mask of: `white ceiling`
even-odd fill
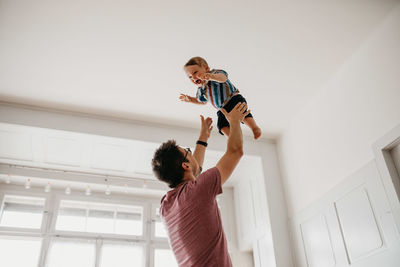
[[[207,59],[211,67],[224,69],[229,73],[231,81],[241,90],[266,136],[274,136],[280,133],[288,122],[299,110],[327,81],[354,52],[399,1],[390,0],[272,1],[182,1],[73,0],[69,1],[32,0],[0,0],[0,100],[127,118],[186,127],[198,127],[198,117],[200,113],[215,117],[215,110],[210,106],[198,106],[178,102],[179,93],[195,94],[195,89],[185,77],[182,66],[190,57],[200,55]]]

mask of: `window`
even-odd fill
[[[122,267],[143,266],[144,262],[144,251],[143,246],[137,245],[112,244],[103,244],[101,254],[100,267],[116,267],[114,266]]]
[[[11,267],[117,267],[129,267],[133,266],[142,267],[176,267],[177,263],[168,243],[166,232],[159,216],[158,199],[144,199],[138,204],[128,202],[122,203],[109,198],[65,196],[55,190],[50,193],[35,193],[30,196],[22,196],[30,193],[21,188],[20,196],[16,193],[9,193],[7,189],[0,188],[0,266]],[[45,210],[46,211],[55,216],[45,216]]]
[[[178,267],[175,256],[169,246],[162,245],[167,243],[167,236],[168,238],[167,232],[161,220],[160,214],[160,210],[159,205],[153,205],[152,208],[153,229],[154,229],[153,234],[154,241],[155,243],[159,242],[159,245],[154,245],[154,267]]]
[[[115,233],[117,234],[138,235],[142,235],[143,222],[142,215],[143,211],[141,207],[139,209],[137,206],[135,211],[129,211],[125,212],[123,211],[119,211],[116,213],[115,226]]]
[[[0,236],[0,256],[1,254],[0,263],[1,266],[14,267],[37,267],[39,259],[41,246],[41,239],[35,239],[27,237],[12,237]]]
[[[168,238],[167,233],[163,224],[161,221],[160,213],[159,208],[155,208],[155,237],[160,238]]]
[[[1,210],[0,219],[0,226],[7,227],[27,228],[36,229],[40,229],[42,224],[43,214],[45,202],[44,198],[27,197],[21,196],[16,196],[6,195],[4,198]]]
[[[101,207],[88,210],[88,215],[87,219],[86,230],[87,232],[108,233],[114,233],[114,211],[105,209],[101,209]]]
[[[132,235],[141,236],[143,233],[143,206],[133,206],[109,204],[63,200],[60,204],[59,212],[57,217],[56,230],[101,233],[111,234]]]
[[[155,249],[154,262],[154,267],[178,267],[175,257],[171,249]]]
[[[88,241],[76,241],[58,240],[51,243],[48,255],[47,263],[46,267],[72,267],[70,266],[79,267],[95,267],[95,243]]]
[[[73,231],[84,232],[86,229],[86,210],[82,208],[78,205],[76,205],[72,202],[62,202],[59,209],[58,214],[56,228],[58,230]]]

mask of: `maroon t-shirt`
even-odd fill
[[[195,181],[187,182],[171,190],[162,198],[160,212],[162,220],[168,233],[170,244],[180,267],[186,267],[193,266],[197,267],[206,266],[231,267],[232,265],[228,252],[227,243],[223,229],[220,214],[215,197],[222,192],[220,174],[218,169],[214,167],[199,175]]]

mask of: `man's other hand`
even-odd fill
[[[244,119],[251,111],[249,110],[246,111],[247,107],[247,104],[244,102],[240,103],[237,103],[236,105],[229,113],[223,108],[220,109],[221,111],[229,122],[229,123],[236,122],[234,121],[242,122]]]

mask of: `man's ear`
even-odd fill
[[[186,162],[182,162],[182,167],[185,171],[189,169],[190,168],[188,163]]]

